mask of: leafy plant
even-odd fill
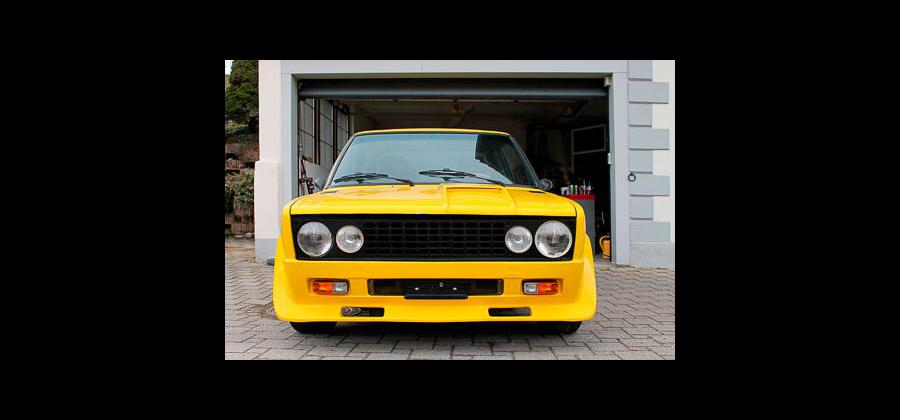
[[[236,216],[243,218],[252,215],[253,209],[253,196],[254,174],[251,170],[246,172],[227,175],[225,179],[226,187],[233,195],[233,207]]]

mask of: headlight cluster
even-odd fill
[[[521,226],[512,226],[505,235],[505,243],[508,249],[514,253],[520,254],[526,252],[534,245],[539,253],[549,258],[558,258],[566,254],[570,249],[573,243],[571,231],[565,224],[557,221],[547,221],[540,226],[533,235],[528,228]],[[300,249],[306,254],[312,257],[322,257],[331,250],[333,243],[343,252],[349,254],[358,252],[364,244],[364,237],[362,232],[357,226],[349,225],[342,226],[333,238],[331,232],[327,226],[319,222],[311,221],[302,225],[298,231],[296,239]]]
[[[332,235],[328,227],[319,222],[309,222],[302,225],[298,231],[297,236],[297,242],[301,250],[308,255],[312,257],[320,257],[328,253],[332,246]],[[339,229],[334,242],[340,250],[346,253],[355,253],[362,247],[364,240],[362,232],[356,226],[348,225]]]
[[[505,239],[506,244],[509,250],[515,253],[522,253],[528,250],[534,241],[537,250],[544,256],[550,258],[557,258],[567,253],[571,247],[572,243],[572,235],[568,227],[563,223],[556,221],[549,221],[544,223],[537,229],[533,241],[531,232],[526,228],[522,226],[514,226],[507,231]]]

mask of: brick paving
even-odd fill
[[[225,360],[265,359],[322,360],[556,360],[675,359],[675,271],[666,269],[642,269],[606,264],[597,265],[598,311],[593,320],[585,322],[574,335],[539,335],[529,324],[497,322],[440,324],[340,323],[332,334],[302,335],[294,331],[290,324],[276,319],[271,302],[272,267],[254,261],[253,240],[227,240],[225,246]]]

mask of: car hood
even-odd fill
[[[531,188],[507,187],[491,184],[418,184],[414,186],[402,185],[391,185],[344,187],[331,188],[327,190],[298,198],[290,204],[290,214],[468,214],[491,215],[556,216],[564,217],[577,215],[573,202],[557,195]]]

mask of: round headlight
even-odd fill
[[[520,226],[512,226],[507,232],[505,238],[505,243],[509,250],[515,253],[522,253],[528,250],[532,244],[532,237],[531,233],[527,228]]]
[[[562,223],[557,221],[549,221],[542,224],[537,230],[535,236],[536,247],[541,254],[550,258],[557,258],[567,253],[572,244],[572,235],[568,227]]]
[[[339,229],[336,235],[336,243],[338,248],[345,253],[355,253],[362,247],[364,240],[363,234],[357,226],[347,225]]]
[[[319,222],[308,222],[301,226],[297,235],[297,239],[300,249],[305,253],[313,257],[319,257],[325,255],[331,249],[332,243],[332,235],[328,228],[323,224]]]

